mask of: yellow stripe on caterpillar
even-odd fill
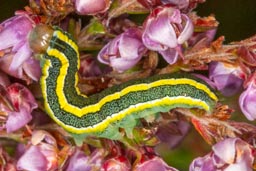
[[[97,124],[93,125],[83,128],[78,128],[67,125],[65,123],[59,122],[59,120],[55,117],[53,111],[51,114],[55,121],[56,122],[60,125],[67,130],[68,130],[73,133],[80,134],[88,134],[96,132],[101,132],[105,129],[111,124],[117,121],[117,120],[121,120],[130,114],[148,109],[150,109],[154,106],[167,105],[171,106],[178,103],[182,103],[186,104],[190,106],[195,106],[195,107],[199,106],[203,107],[204,110],[209,110],[209,106],[203,101],[195,99],[193,99],[189,97],[175,97],[171,98],[169,97],[165,97],[165,98],[152,101],[151,102],[138,104],[134,106],[130,106],[130,107],[118,113],[113,114],[104,120]]]
[[[198,89],[200,89],[206,92],[212,99],[217,100],[217,98],[215,94],[211,92],[209,88],[205,85],[197,82],[193,80],[185,78],[175,79],[173,78],[169,79],[159,80],[149,84],[143,84],[145,83],[130,86],[126,88],[119,92],[109,95],[102,99],[96,104],[91,105],[80,108],[71,104],[69,104],[66,98],[63,89],[64,91],[64,86],[65,76],[67,72],[67,68],[69,67],[69,64],[67,59],[64,54],[55,49],[50,49],[47,51],[48,55],[53,56],[57,58],[61,61],[62,66],[60,70],[60,73],[57,80],[56,92],[58,97],[58,100],[62,109],[68,112],[75,113],[73,114],[79,117],[80,117],[86,114],[87,113],[91,113],[99,111],[103,105],[114,100],[118,99],[127,94],[131,92],[142,91],[148,90],[151,88],[160,86],[165,85],[170,85],[187,84],[193,86]]]

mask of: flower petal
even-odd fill
[[[225,141],[221,141],[213,146],[212,149],[215,155],[219,158],[226,163],[232,164],[235,160],[236,154],[236,150],[235,146],[236,142],[238,139],[234,138],[230,138],[228,139],[223,140]]]
[[[104,12],[109,8],[111,1],[109,0],[76,0],[75,2],[75,6],[78,13],[84,15],[86,15],[90,14],[90,15],[99,13]]]
[[[27,75],[32,79],[35,81],[38,81],[39,80],[41,75],[40,62],[38,60],[31,58],[30,58],[24,62],[22,66],[23,66],[24,71],[26,74]]]
[[[159,51],[159,52],[163,57],[169,64],[173,64],[177,61],[178,57],[178,51],[177,53],[176,49],[168,48],[167,50],[163,51]]]
[[[209,154],[203,157],[199,157],[193,160],[194,161],[190,164],[189,171],[216,171],[216,168],[213,163],[212,160],[211,156]]]
[[[9,67],[10,69],[10,64],[12,63],[13,57],[14,54],[8,54],[1,58],[0,59],[1,70],[8,74],[9,75],[10,75],[17,78],[22,78],[23,72],[21,67],[20,67],[16,70],[12,71],[14,70],[10,71]]]
[[[136,64],[140,59],[142,57],[132,60],[129,60],[121,58],[110,58],[110,63],[113,68],[119,72],[122,72],[128,69],[129,69],[135,65],[136,65]]]
[[[212,147],[213,151],[205,156],[206,157],[200,157],[193,161],[190,166],[190,171],[214,171],[218,170],[227,171],[243,171],[251,171],[252,169],[254,159],[253,152],[251,145],[244,141],[238,138],[228,138],[221,141],[219,142]]]
[[[135,167],[134,171],[145,171],[149,170],[156,171],[178,171],[178,170],[174,168],[167,165],[162,159],[158,157],[155,157],[151,159],[146,161],[141,164],[138,164],[136,168]]]
[[[6,123],[6,127],[7,133],[9,133],[15,131],[19,129],[25,125],[29,122],[31,121],[32,117],[30,113],[30,112],[23,108],[21,108],[19,112],[7,112],[9,113],[8,118]]]
[[[177,40],[178,44],[182,44],[192,36],[194,29],[193,23],[192,22],[187,15],[181,14],[183,15],[181,15],[183,19],[184,17],[185,26],[178,38]]]
[[[245,163],[238,163],[230,165],[226,168],[225,167],[225,171],[252,171],[252,168]]]
[[[254,84],[252,82],[245,91],[241,94],[239,98],[239,102],[240,108],[248,120],[255,120],[256,118],[256,86],[252,85]]]
[[[224,96],[231,96],[238,92],[242,88],[243,80],[239,78],[232,74],[227,75],[227,74],[225,75],[219,75],[214,77],[214,81],[216,86],[221,92]]]
[[[167,47],[172,48],[176,47],[177,45],[177,37],[174,29],[170,22],[169,13],[167,12],[163,13],[162,11],[157,17],[158,18],[149,18],[146,24],[146,27],[144,32],[142,36],[142,39],[146,47],[152,50],[163,50],[167,48]]]
[[[142,49],[145,49],[144,46],[141,41],[139,37],[136,39],[137,36],[132,33],[125,33],[127,34],[123,34],[120,38],[119,47],[119,52],[121,57],[125,59],[130,60],[138,58],[138,57],[142,55],[140,54]],[[130,32],[132,32],[131,30]]]
[[[211,62],[209,66],[209,78],[214,82],[217,89],[221,91],[224,96],[231,96],[238,92],[240,90],[241,90],[245,75],[245,73],[243,73],[240,67],[235,65],[231,65],[223,62]]]
[[[1,24],[4,29],[0,32],[0,50],[6,49],[16,45],[22,40],[25,40],[28,33],[32,28],[31,20],[27,19],[29,18],[24,15],[20,15],[22,16],[15,16],[13,17]]]
[[[130,163],[127,158],[123,156],[118,156],[120,157],[111,158],[104,162],[103,166],[104,170],[105,171],[130,171],[131,169]]]
[[[16,110],[23,108],[27,109],[27,111],[31,111],[30,112],[38,106],[36,101],[33,95],[30,90],[21,84],[17,83],[15,83],[11,85],[7,88],[8,93],[9,93],[11,100]]]
[[[117,53],[118,53],[118,49],[119,41],[120,36],[117,37],[111,41],[106,44],[100,51],[97,57],[97,58],[101,63],[105,64],[109,64],[109,58],[113,56],[116,57]]]
[[[178,6],[179,9],[183,9],[188,7],[189,3],[189,0],[162,0],[160,1],[164,4],[173,4],[177,6]]]
[[[30,48],[29,49],[29,44],[27,43],[23,43],[25,44],[21,47],[20,48],[17,52],[13,57],[12,63],[10,65],[10,70],[13,71],[18,69],[24,62],[25,61],[30,57],[31,57],[32,52]]]
[[[142,42],[141,39],[141,30],[137,28],[133,28],[129,29],[112,40],[106,45],[105,45],[99,53],[97,57],[100,62],[110,65],[112,68],[120,72],[122,72],[130,68],[136,64],[142,57],[145,52],[146,52],[146,48]]]
[[[17,168],[20,170],[37,171],[46,171],[47,169],[47,161],[44,155],[42,154],[37,146],[31,146],[21,157],[18,161],[17,164]]]
[[[96,149],[90,156],[86,156],[81,150],[77,149],[76,149],[75,153],[72,156],[67,167],[66,171],[91,171],[93,167],[95,170],[99,170],[99,167],[100,169],[102,162],[101,164],[103,157],[103,152],[102,150],[98,150]]]

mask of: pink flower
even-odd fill
[[[40,76],[40,71],[39,62],[32,58],[32,52],[29,46],[28,40],[27,38],[29,33],[35,24],[26,12],[18,12],[17,15],[7,20],[0,24],[0,50],[5,54],[0,58],[1,69],[10,75],[19,78],[26,80],[26,76],[24,76],[24,73],[32,79],[37,81]]]
[[[84,155],[86,154],[82,151],[78,149],[77,148],[75,152],[72,156],[69,161],[69,163],[66,169],[66,171],[87,171],[96,170],[100,170],[102,163],[102,161],[104,157],[104,150],[100,150],[96,149],[94,152],[89,155]]]
[[[110,65],[113,69],[122,72],[129,69],[135,65],[142,57],[146,50],[146,49],[141,40],[141,31],[138,29],[132,28],[134,29],[130,29],[123,33],[118,36],[102,48],[98,55],[98,60],[102,63]]]
[[[104,170],[105,171],[129,171],[131,170],[131,166],[130,163],[127,158],[123,156],[119,156],[119,157],[112,158],[104,162],[103,166]]]
[[[148,160],[143,162],[144,163],[138,164],[137,164],[134,170],[135,171],[145,171],[149,170],[156,171],[178,171],[178,170],[174,168],[167,165],[162,159],[158,157],[154,157],[154,158]]]
[[[102,72],[100,68],[97,64],[96,62],[93,58],[87,57],[89,58],[83,58],[80,63],[80,67],[79,72],[81,75],[81,76],[85,77],[89,77],[98,76],[102,74]]]
[[[203,157],[196,158],[191,164],[190,167],[190,171],[214,171],[218,170],[225,171],[251,171],[254,158],[253,155],[252,147],[247,143],[238,138],[228,138],[214,145],[212,148],[213,151],[209,154]]]
[[[161,5],[170,4],[175,6],[179,8],[180,9],[184,9],[188,7],[189,5],[189,0],[138,0],[138,2],[142,4],[145,7],[151,9],[157,6]]]
[[[256,119],[256,83],[255,78],[248,82],[247,85],[247,89],[241,94],[239,98],[239,102],[240,108],[241,110],[248,120],[252,120]]]
[[[230,96],[238,92],[242,87],[243,82],[245,77],[245,74],[239,66],[237,66],[222,62],[211,62],[209,68],[209,78],[214,82],[217,89],[221,91],[223,95],[228,96]]]
[[[17,168],[19,170],[23,170],[25,169],[29,171],[37,170],[38,171],[45,171],[47,168],[46,161],[47,163],[45,156],[41,153],[40,149],[36,146],[31,146],[19,160],[18,159]]]
[[[212,28],[214,29],[205,30],[201,30],[193,33],[193,34],[189,40],[188,39],[189,46],[193,46],[193,48],[198,48],[198,49],[206,47],[209,47],[214,38],[216,34],[217,28]]]
[[[144,31],[142,37],[143,42],[146,47],[151,50],[158,51],[169,64],[172,64],[176,62],[180,53],[181,56],[181,49],[180,45],[187,41],[193,33],[193,25],[191,21],[187,15],[180,13],[180,10],[168,5],[162,6],[155,8],[147,19],[144,25]]]
[[[5,111],[8,115],[8,119],[7,119],[5,127],[6,127],[8,133],[11,132],[15,131],[27,124],[32,118],[31,113],[33,109],[37,108],[37,104],[32,94],[27,88],[20,84],[16,83],[11,85],[7,88],[7,98],[8,96],[11,103],[12,103],[13,109],[11,109],[7,106],[2,105],[1,107],[3,111]]]
[[[86,15],[93,15],[98,13],[102,13],[106,11],[107,11],[110,6],[111,2],[111,0],[75,0],[75,6],[76,10],[79,14]]]
[[[161,0],[162,4],[169,4],[176,5],[179,9],[183,9],[188,7],[189,5],[189,0]]]
[[[31,144],[24,153],[18,160],[17,165],[17,170],[40,171],[56,170],[58,167],[58,157],[57,152],[58,152],[56,140],[49,133],[45,131],[35,131],[32,136],[31,143]]]

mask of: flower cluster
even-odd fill
[[[211,171],[216,170],[231,171],[236,170],[251,171],[252,169],[252,164],[254,159],[253,154],[253,148],[247,143],[237,138],[230,138],[222,141],[214,145],[212,148],[213,151],[209,154],[203,157],[196,158],[191,164],[190,167],[190,171],[204,171],[208,170]]]
[[[29,15],[29,13],[23,12],[17,12],[15,16],[1,23],[0,30],[0,39],[2,40],[0,44],[0,50],[3,54],[0,60],[2,70],[10,75],[27,81],[32,80],[38,81],[41,73],[39,65],[39,62],[35,60],[32,56],[32,52],[29,47],[28,39],[27,38],[29,33],[36,23]]]
[[[183,57],[182,53],[182,49],[181,45],[185,43],[191,36],[193,32],[193,26],[192,22],[189,17],[185,14],[181,13],[179,8],[167,5],[155,8],[150,14],[146,20],[142,29],[130,29],[121,34],[111,41],[104,47],[102,49],[98,56],[99,61],[105,64],[108,64],[116,70],[121,72],[126,70],[134,66],[142,57],[145,53],[147,49],[159,52],[168,63],[171,64],[175,63],[177,60],[179,55]]]
[[[198,16],[195,12],[196,6],[206,0],[134,0],[128,1],[96,0],[63,0],[59,1],[41,0],[30,0],[24,11],[16,11],[14,16],[0,23],[0,121],[1,125],[0,150],[0,170],[15,170],[42,171],[61,170],[74,171],[78,170],[123,171],[131,170],[138,171],[150,170],[163,171],[176,171],[183,167],[173,163],[171,157],[162,158],[161,149],[167,150],[177,148],[192,128],[190,122],[212,148],[212,152],[190,161],[189,171],[250,171],[255,169],[255,155],[256,127],[252,124],[246,124],[242,122],[229,120],[231,113],[235,110],[236,118],[246,117],[250,121],[256,120],[256,36],[241,41],[223,45],[223,36],[214,41],[218,23],[213,16],[203,17]],[[78,73],[78,87],[82,93],[98,97],[97,93],[115,84],[119,84],[135,78],[140,79],[156,74],[179,72],[187,72],[200,78],[209,84],[209,88],[216,92],[220,100],[213,111],[206,112],[200,109],[177,109],[148,116],[145,111],[145,116],[133,130],[124,130],[122,126],[118,131],[122,138],[118,141],[96,137],[78,138],[69,134],[55,124],[45,111],[40,90],[40,83],[41,71],[40,64],[45,62],[39,53],[32,50],[31,44],[42,47],[46,50],[49,42],[44,41],[51,35],[42,33],[37,33],[44,35],[42,43],[39,39],[31,43],[31,37],[36,37],[32,31],[38,25],[49,26],[58,26],[70,33],[79,47],[80,59],[80,67]],[[203,142],[198,141],[194,144],[198,150]],[[204,89],[198,85],[197,89]]]

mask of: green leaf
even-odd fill
[[[87,33],[90,34],[105,34],[106,32],[105,28],[102,24],[102,23],[98,21],[98,20],[94,18],[95,19],[92,19],[90,24],[89,25],[87,29]]]

